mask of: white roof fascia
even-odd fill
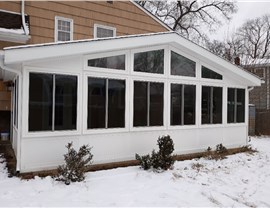
[[[83,54],[97,53],[105,51],[112,51],[125,49],[135,47],[145,47],[148,45],[158,45],[171,42],[175,34],[169,31],[164,37],[163,33],[151,35],[124,36],[122,37],[119,36],[114,38],[93,39],[86,41],[77,41],[61,42],[49,44],[41,44],[25,46],[12,47],[4,48],[5,54],[5,64],[10,64],[42,59],[57,57],[62,56],[69,56]]]
[[[25,43],[32,37],[29,35],[21,34],[9,32],[4,31],[0,31],[0,41],[4,41],[18,43]]]
[[[139,5],[135,2],[132,0],[129,1],[136,6],[138,8],[148,15],[150,17],[160,24],[164,27],[169,31],[173,31],[172,28],[171,28],[163,22],[153,14],[149,11],[143,7]]]
[[[228,71],[236,75],[241,79],[244,79],[248,86],[261,86],[261,80],[252,74],[222,58],[217,56],[200,46],[182,37],[174,32],[167,32],[165,33],[159,33],[138,35],[126,36],[112,38],[96,39],[66,42],[33,45],[27,46],[22,46],[5,48],[5,64],[11,64],[35,60],[39,60],[56,57],[78,55],[83,54],[98,53],[106,51],[125,50],[131,48],[143,47],[166,44],[178,44],[185,49],[190,51],[199,59],[204,59],[215,64]]]

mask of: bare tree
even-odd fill
[[[264,15],[264,16],[249,20],[248,20],[233,33],[223,41],[214,40],[212,41],[207,41],[206,47],[212,52],[227,59],[233,63],[235,57],[239,57],[242,65],[248,65],[256,63],[265,63],[266,59],[270,59],[270,15]]]
[[[240,48],[241,46],[241,51],[240,53],[243,58],[244,63],[242,64],[249,64],[255,61],[255,60],[262,59],[270,58],[270,15],[264,15],[264,16],[250,20],[246,21],[237,31],[234,35],[235,36],[239,39],[239,43],[238,44]]]
[[[174,30],[177,31],[184,36],[198,43],[203,40],[207,39],[207,32],[213,32],[222,24],[222,20],[230,20],[232,14],[237,11],[237,7],[235,1],[219,0],[195,0],[191,1],[183,0],[179,1],[171,0],[167,0],[163,1],[138,1],[139,4],[143,6],[167,24]]]

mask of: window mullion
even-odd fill
[[[147,82],[147,126],[150,126],[150,82]]]
[[[53,74],[53,86],[52,101],[52,131],[56,130],[55,129],[55,74]]]
[[[108,126],[108,90],[109,86],[108,88],[109,80],[110,79],[106,79],[106,87],[105,92],[106,90],[105,95],[105,127],[107,130]]]
[[[181,95],[182,93],[181,98],[182,96],[181,103],[181,125],[184,125],[184,98],[185,100],[184,95],[184,86],[186,85],[179,85],[182,86],[181,91]]]

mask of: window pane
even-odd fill
[[[99,27],[97,27],[97,38],[101,38],[112,37],[114,36],[114,31],[112,29],[108,29]]]
[[[147,82],[139,82],[135,81],[134,84],[134,121],[133,119],[134,126],[147,126]]]
[[[162,83],[150,83],[150,120],[149,126],[162,126],[163,124],[163,98],[164,84]]]
[[[245,122],[245,90],[243,89],[237,89],[237,122]]]
[[[126,127],[125,126],[125,81],[121,80],[109,80],[108,91],[108,128]]]
[[[55,130],[69,130],[76,129],[77,117],[77,77],[75,76],[61,75],[55,75]]]
[[[142,72],[153,73],[163,74],[164,70],[164,50],[154,50],[156,51],[152,51],[137,53],[134,54],[134,71]]]
[[[222,87],[213,87],[213,117],[212,121],[214,121],[211,123],[215,124],[222,123]]]
[[[88,66],[95,67],[104,68],[117,69],[121,70],[125,70],[125,55],[120,55],[118,56],[114,56],[101,58],[93,59],[88,60]]]
[[[45,131],[52,130],[52,102],[53,82],[53,75],[49,74],[31,73],[30,72],[29,83],[29,131]]]
[[[234,117],[235,113],[235,89],[231,88],[228,88],[227,105],[227,122],[230,123],[234,123],[235,121]]]
[[[202,124],[210,124],[211,101],[211,87],[207,87],[203,86],[202,89]]]
[[[222,75],[221,75],[217,73],[212,70],[209,69],[209,68],[202,66],[202,78],[217,79],[222,80]]]
[[[105,111],[106,105],[106,81],[105,79],[97,78],[88,78],[88,129],[99,128],[105,128],[105,117],[106,109]]]
[[[171,125],[182,125],[182,90],[182,85],[178,84],[171,84]]]
[[[192,85],[184,85],[184,125],[190,125],[195,124],[195,112],[196,94],[196,86]]]
[[[174,75],[186,76],[195,77],[195,73],[196,63],[193,61],[172,51],[171,52],[171,74]]]
[[[71,33],[67,32],[58,31],[58,41],[69,41],[70,39],[70,34]]]

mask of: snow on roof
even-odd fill
[[[265,58],[261,59],[256,59],[246,66],[248,67],[252,67],[256,66],[257,67],[266,66],[270,66],[270,57],[269,59]]]
[[[17,29],[12,29],[0,28],[0,32],[10,33],[17,34],[22,34],[22,35],[26,33],[24,31],[23,28]]]

